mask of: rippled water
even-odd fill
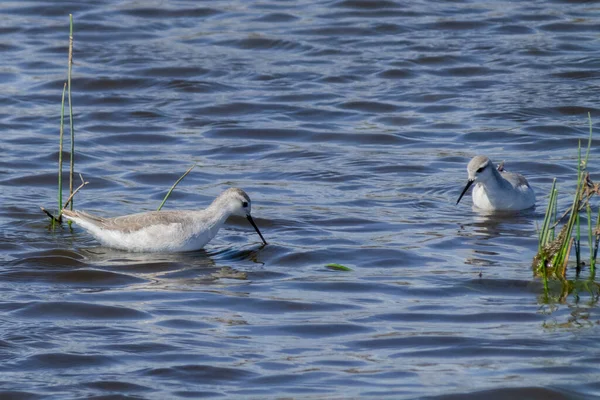
[[[588,399],[600,393],[597,303],[586,294],[548,303],[530,265],[537,245],[535,233],[553,177],[559,178],[561,205],[566,206],[576,169],[577,141],[587,136],[587,112],[598,118],[600,8],[596,2],[573,1],[489,2],[453,1],[205,1],[98,2],[0,2],[0,130],[2,134],[0,167],[2,240],[0,244],[0,397],[5,398],[192,398],[226,396],[230,398],[469,398]],[[38,207],[55,205],[60,97],[66,74],[69,12],[75,19],[73,90],[76,137],[76,168],[90,183],[75,198],[76,207],[107,216],[156,209],[171,184],[194,162],[199,166],[177,187],[166,208],[202,208],[227,186],[240,186],[252,196],[254,218],[270,244],[262,249],[257,236],[245,221],[234,219],[203,252],[173,255],[124,253],[100,247],[79,226],[52,231]],[[509,170],[526,173],[538,195],[539,209],[510,217],[475,214],[469,197],[454,205],[466,179],[466,163],[474,154],[486,154]],[[591,153],[591,174],[598,173],[597,139]],[[328,262],[351,266],[350,272],[326,269]]]

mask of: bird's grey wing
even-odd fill
[[[526,186],[530,186],[526,178],[522,175],[517,173],[503,172],[502,175],[505,179],[509,181],[513,186],[514,187]]]
[[[132,232],[155,225],[167,225],[185,222],[188,218],[185,211],[154,211],[128,215],[104,219],[101,224],[103,228],[111,230],[116,230],[124,232]]]

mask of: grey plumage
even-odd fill
[[[495,169],[489,157],[479,155],[475,157],[467,164],[468,180],[457,201],[458,204],[471,185],[475,184],[472,195],[474,205],[479,208],[485,210],[497,211],[508,210],[521,210],[535,206],[535,194],[525,177],[520,174],[505,171],[503,165]]]
[[[131,233],[150,226],[188,223],[190,220],[190,213],[194,213],[197,211],[189,210],[167,211],[153,211],[108,218],[93,215],[86,212],[80,211],[63,210],[63,215],[69,219],[80,219],[84,221],[97,226],[102,229],[112,230],[127,233]]]
[[[245,217],[255,229],[262,241],[267,244],[251,216],[251,202],[249,197],[243,190],[236,188],[229,188],[222,193],[204,210],[153,211],[108,218],[97,216],[81,211],[62,210],[62,216],[79,224],[99,241],[107,246],[133,251],[191,251],[200,249],[213,238],[230,215],[237,215]]]

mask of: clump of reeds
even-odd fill
[[[558,217],[558,212],[556,179],[554,180],[549,197],[549,201],[542,226],[539,232],[539,241],[538,252],[533,261],[534,272],[542,277],[546,291],[548,290],[548,279],[557,279],[563,283],[562,297],[567,295],[578,286],[575,281],[567,280],[567,269],[570,256],[574,246],[576,262],[575,267],[577,279],[580,277],[581,268],[586,264],[582,261],[581,246],[581,233],[580,214],[584,211],[587,218],[588,244],[590,252],[589,265],[590,281],[594,281],[596,261],[600,239],[600,208],[594,225],[593,223],[591,199],[596,194],[600,194],[600,184],[595,184],[587,171],[587,166],[592,140],[592,124],[591,117],[588,112],[589,127],[590,131],[586,153],[583,159],[581,153],[581,141],[579,142],[578,153],[577,185],[571,206],[567,210],[562,216]],[[558,226],[563,223],[562,228],[557,232]],[[596,292],[600,286],[596,285]],[[585,287],[589,291],[589,286]]]
[[[76,192],[87,183],[81,176],[82,184],[77,190],[73,190],[74,164],[74,124],[72,103],[71,90],[71,76],[73,60],[73,19],[72,14],[69,14],[69,36],[68,59],[68,66],[67,81],[64,83],[62,95],[60,120],[59,139],[58,181],[58,216],[55,216],[41,206],[41,208],[51,219],[51,226],[54,227],[56,223],[60,224],[62,221],[61,214],[61,210],[70,204],[71,210],[73,207],[73,197]],[[63,206],[62,200],[63,196],[62,192],[63,188],[62,178],[63,162],[64,124],[65,102],[65,93],[67,94],[69,109],[69,122],[71,143],[70,152],[69,197]]]

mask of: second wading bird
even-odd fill
[[[456,204],[458,204],[471,185],[475,182],[475,186],[472,193],[473,204],[478,208],[488,211],[511,211],[527,209],[535,206],[535,195],[533,190],[525,177],[520,174],[507,172],[502,169],[496,169],[490,159],[485,156],[475,156],[469,163],[467,167],[468,175],[468,181],[458,199]]]
[[[108,247],[137,252],[182,252],[199,250],[214,238],[229,216],[234,215],[246,217],[258,234],[265,245],[267,244],[251,216],[251,201],[249,197],[243,190],[236,188],[229,188],[219,195],[207,209],[200,210],[154,211],[109,218],[105,218],[78,211],[62,210],[62,216],[77,223],[104,245]]]

